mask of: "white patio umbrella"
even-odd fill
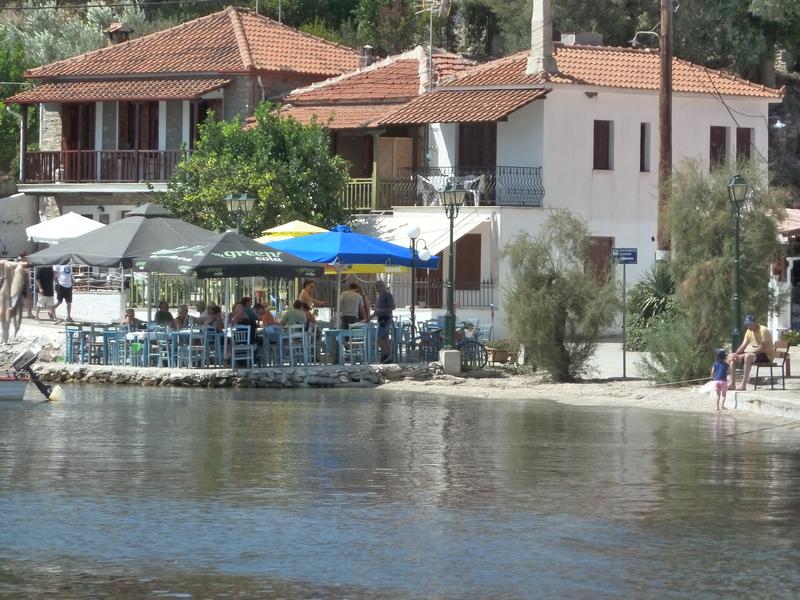
[[[26,228],[26,235],[30,241],[54,245],[64,240],[77,237],[105,226],[103,224],[73,212],[69,212],[65,214],[55,218]]]

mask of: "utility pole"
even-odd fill
[[[666,229],[666,214],[669,203],[669,182],[672,172],[672,71],[673,49],[673,0],[660,0],[661,4],[660,47],[660,66],[659,121],[659,138],[658,205],[656,258],[661,261],[669,258],[671,244],[669,233]]]

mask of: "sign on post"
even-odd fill
[[[626,268],[627,264],[637,264],[638,252],[638,248],[612,248],[612,259],[614,263],[623,265],[623,294],[622,317],[622,321],[623,339],[622,343],[623,357],[623,378],[626,378],[626,368],[627,364],[626,355]]]
[[[612,258],[615,263],[624,265],[629,264],[637,264],[638,254],[638,248],[612,248]]]

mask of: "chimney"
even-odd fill
[[[123,22],[113,22],[108,28],[104,30],[107,36],[109,46],[120,44],[129,40],[133,30],[130,26]]]
[[[557,72],[557,65],[553,53],[553,36],[551,14],[551,0],[533,0],[533,7],[531,23],[531,48],[527,63],[526,73],[530,75],[537,75],[541,73],[553,74]]]
[[[374,48],[369,45],[364,45],[361,49],[359,56],[359,68],[363,68],[371,65],[374,61]]]

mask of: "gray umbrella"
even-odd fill
[[[129,212],[126,217],[109,225],[27,256],[28,263],[36,266],[74,263],[88,266],[133,268],[134,259],[149,255],[153,250],[164,247],[164,243],[189,245],[203,242],[215,233],[172,217],[166,209],[154,204],[145,204]]]
[[[193,274],[201,278],[217,277],[222,278],[277,276],[290,277],[312,277],[320,275],[324,272],[324,265],[304,260],[292,254],[264,245],[238,233],[228,232],[210,235],[206,239],[190,244],[174,244],[166,241],[147,255],[134,260],[134,268],[140,271],[187,275]]]

